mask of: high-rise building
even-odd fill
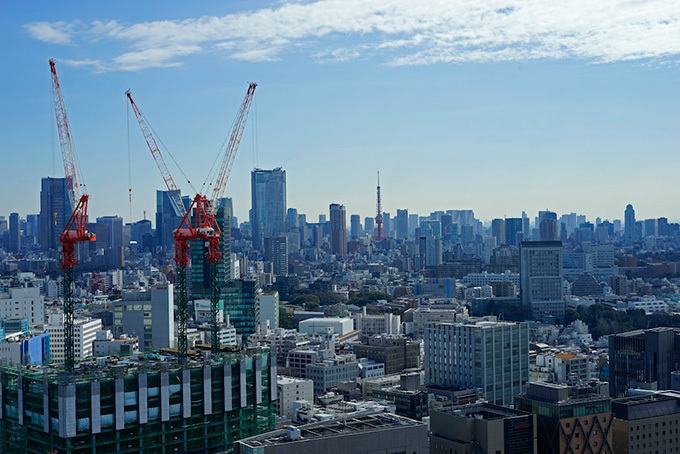
[[[609,338],[609,361],[610,365],[609,391],[611,398],[623,397],[629,388],[657,389],[662,390],[671,388],[671,372],[680,369],[680,330],[666,327],[661,327],[645,330],[639,330],[618,334],[612,334]]]
[[[59,237],[69,220],[73,209],[70,202],[65,178],[55,178],[47,177],[42,179],[41,183],[40,206],[40,227],[41,249],[46,250],[52,249],[57,251],[60,246]]]
[[[280,300],[278,291],[268,291],[260,293],[257,297],[258,315],[258,319],[257,321],[262,330],[267,331],[263,328],[268,324],[269,328],[273,330],[279,328],[279,302]]]
[[[409,236],[409,214],[407,209],[397,209],[397,215],[396,222],[397,226],[396,230],[397,234],[397,238],[402,239],[407,239]]]
[[[288,236],[277,236],[275,237],[265,237],[264,251],[265,253],[265,260],[272,262],[273,266],[273,273],[278,276],[287,275],[288,273],[288,257],[289,251]]]
[[[40,239],[40,218],[38,214],[28,214],[26,217],[26,235],[34,238],[39,245]]]
[[[344,205],[336,204],[335,203],[330,205],[330,225],[331,229],[330,233],[331,243],[331,253],[334,254],[344,256],[347,252],[346,229],[346,211]]]
[[[223,292],[225,301],[224,314],[229,316],[231,324],[236,328],[237,338],[241,339],[243,342],[247,342],[247,337],[256,331],[257,321],[259,317],[258,312],[258,300],[259,296],[262,292],[258,281],[254,279],[237,279],[228,282]]]
[[[634,241],[637,239],[636,232],[636,226],[635,211],[632,205],[628,204],[625,210],[624,215],[625,224],[624,239],[627,241]]]
[[[108,241],[107,248],[110,249],[119,250],[123,245],[123,219],[118,216],[105,216],[96,218],[97,224],[105,225],[108,232]]]
[[[195,240],[190,243],[191,265],[190,273],[191,279],[191,297],[194,299],[210,299],[211,295],[211,267],[207,260],[208,247],[205,241],[199,240]],[[220,247],[221,255],[217,265],[217,274],[216,276],[218,289],[222,289],[230,278],[232,273],[231,252],[231,199],[225,198],[221,201],[215,217],[221,232]],[[224,302],[223,298],[220,298],[219,307],[223,306]]]
[[[253,245],[256,249],[262,250],[264,246],[264,237],[278,236],[286,231],[286,172],[280,168],[270,170],[254,169],[251,174],[252,225]]]
[[[495,320],[495,316],[494,317],[474,318],[458,323],[436,323],[427,325],[424,344],[426,384],[463,389],[478,388],[485,399],[494,404],[505,405],[511,403],[513,396],[523,390],[523,386],[529,380],[529,328],[526,322],[516,323]]]
[[[372,234],[374,230],[375,223],[375,219],[372,217],[365,217],[364,220],[364,232],[367,234],[372,235]]]
[[[21,236],[20,221],[20,217],[18,213],[11,213],[9,217],[9,252],[20,252],[21,248]]]
[[[491,230],[492,236],[496,238],[496,244],[499,245],[506,244],[505,239],[505,228],[504,219],[493,219],[492,221]]]
[[[299,224],[299,217],[297,209],[293,208],[289,208],[287,209],[286,220],[286,230],[290,230],[296,228],[298,228]]]
[[[178,228],[182,218],[182,207],[176,206],[175,202],[169,191],[156,190],[156,245],[162,248],[167,249],[174,248],[174,231]]]
[[[355,214],[350,216],[350,235],[351,239],[358,239],[362,234],[362,229],[360,215]]]
[[[522,237],[523,227],[523,222],[522,218],[505,218],[504,222],[505,232],[505,243],[501,243],[504,244],[511,245],[517,247]]]
[[[113,333],[118,336],[124,334],[133,335],[139,337],[139,347],[141,351],[146,351],[175,347],[175,321],[173,284],[157,285],[146,291],[123,292],[123,300],[114,301],[113,306],[114,317],[113,324]]]
[[[544,242],[522,242],[520,246],[520,275],[521,283],[520,290],[523,305],[531,308],[535,317],[541,317],[545,314],[552,315],[559,318],[563,317],[565,312],[564,291],[563,286],[562,243],[558,241],[546,241]]]

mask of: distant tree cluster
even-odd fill
[[[575,320],[582,320],[588,325],[590,333],[596,339],[603,335],[615,334],[640,329],[646,329],[664,326],[673,327],[680,327],[680,315],[673,315],[666,313],[657,313],[647,316],[643,310],[639,309],[631,309],[624,311],[618,311],[609,306],[602,304],[594,304],[588,307],[584,306],[579,306],[577,310],[567,310],[565,317],[565,324],[569,324]]]

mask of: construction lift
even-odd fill
[[[62,268],[64,272],[64,325],[65,369],[68,374],[73,373],[75,364],[74,340],[73,284],[74,268],[77,262],[74,245],[96,240],[95,235],[87,231],[87,213],[89,197],[81,178],[78,178],[79,169],[72,141],[70,127],[68,120],[63,97],[55,66],[57,60],[53,59],[49,61],[51,73],[53,99],[57,126],[65,173],[65,177],[70,205],[73,209],[71,217],[60,235],[60,241],[62,245]]]
[[[177,277],[178,337],[178,355],[182,363],[186,361],[188,350],[187,342],[188,302],[186,286],[186,270],[189,260],[189,241],[202,240],[207,247],[206,260],[210,264],[211,310],[211,350],[214,355],[220,351],[217,321],[217,307],[219,300],[219,290],[217,280],[217,265],[222,256],[220,246],[222,234],[216,220],[216,216],[243,133],[257,83],[250,83],[245,97],[236,115],[226,148],[222,154],[222,158],[210,199],[201,194],[196,194],[188,210],[185,210],[176,185],[169,170],[166,165],[151,128],[132,98],[130,90],[125,92],[132,107],[148,146],[154,158],[174,202],[183,216],[179,226],[174,232],[176,273]]]

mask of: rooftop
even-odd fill
[[[399,416],[391,414],[382,413],[343,420],[335,420],[313,423],[297,427],[300,431],[300,440],[290,440],[286,429],[276,430],[239,441],[245,445],[254,448],[271,445],[290,443],[312,439],[325,438],[354,434],[362,432],[370,432],[405,426],[414,426],[423,425],[424,423]]]

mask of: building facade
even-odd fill
[[[562,266],[562,243],[558,241],[543,241],[539,242],[522,242],[520,246],[520,278],[521,282],[520,291],[523,305],[531,308],[535,317],[541,317],[545,315],[551,315],[560,319],[564,317],[565,309]]]
[[[142,352],[175,346],[175,325],[173,284],[153,286],[149,291],[131,292],[123,292],[123,299],[113,303],[114,318],[113,323],[113,334],[119,337],[122,333],[139,337],[139,347]]]
[[[261,251],[264,247],[264,238],[282,235],[286,230],[286,172],[280,168],[270,170],[254,169],[251,174],[252,225],[253,246]]]
[[[346,211],[344,205],[336,204],[335,203],[330,205],[330,227],[331,253],[342,256],[347,255],[346,223]]]

